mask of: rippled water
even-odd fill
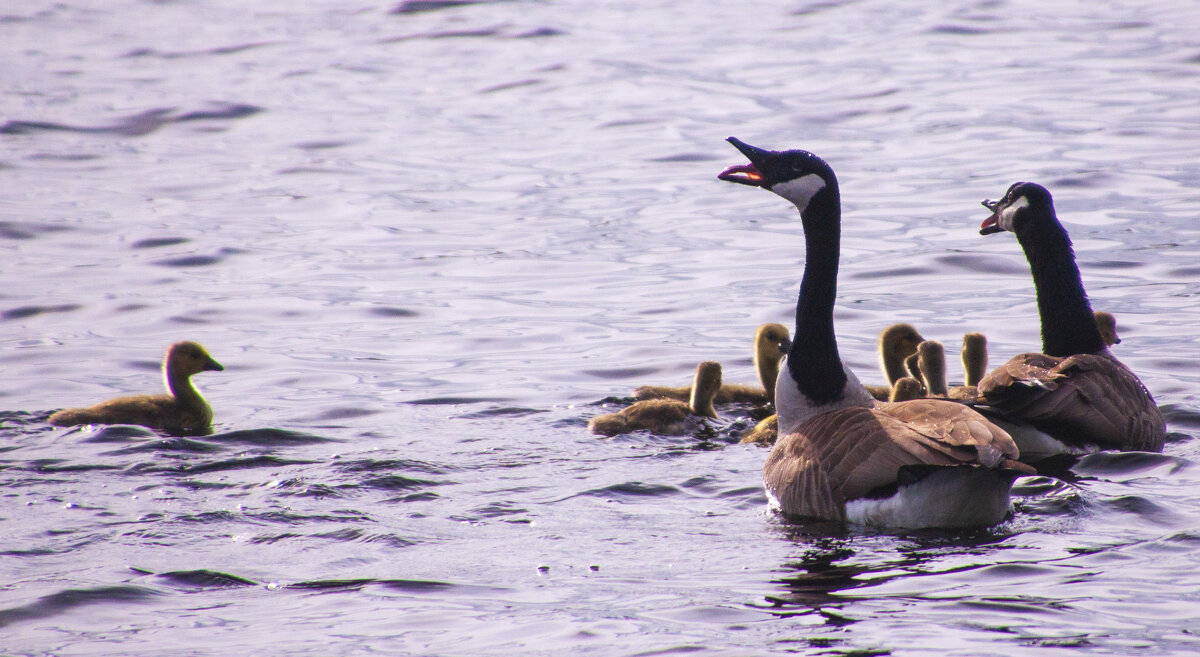
[[[0,179],[0,488],[0,651],[34,655],[367,654],[471,655],[1042,654],[1049,647],[1104,654],[1200,652],[1200,441],[1200,307],[1200,92],[1200,13],[1185,3],[983,1],[966,3],[398,2],[377,4],[127,0],[100,4],[9,3],[0,14]],[[1028,266],[1012,236],[979,237],[980,201],[1025,178],[1048,185],[1073,237],[1094,306],[1116,312],[1124,342],[1116,349],[1164,405],[1171,433],[1164,455],[1096,454],[1074,467],[1075,480],[1020,479],[1013,519],[988,531],[895,533],[786,521],[767,510],[758,475],[766,451],[733,443],[737,421],[706,438],[589,437],[584,423],[641,382],[685,382],[699,359],[721,359],[727,380],[752,380],[749,338],[759,322],[788,321],[803,262],[796,213],[774,196],[714,179],[740,156],[721,140],[731,134],[763,147],[813,149],[841,176],[845,215],[837,328],[842,352],[865,380],[878,381],[873,336],[899,319],[951,344],[967,329],[987,332],[994,361],[1039,344]],[[200,340],[227,369],[196,377],[217,412],[212,435],[176,438],[133,427],[49,428],[49,410],[157,388],[160,353],[177,339]]]

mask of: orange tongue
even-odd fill
[[[737,165],[729,167],[717,176],[719,179],[732,182],[736,182],[744,184],[755,185],[762,181],[763,177],[760,171],[752,164],[745,165]]]

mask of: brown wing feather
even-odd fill
[[[858,407],[845,408],[818,415],[805,422],[794,432],[779,438],[764,467],[764,481],[768,491],[787,513],[843,520],[845,502],[865,495],[873,490],[896,482],[899,469],[906,465],[980,465],[979,448],[1016,458],[1017,449],[1010,436],[971,409],[955,403],[939,400],[914,400],[870,408]]]
[[[1035,425],[1065,441],[1099,444],[1104,447],[1125,450],[1161,451],[1165,437],[1165,420],[1150,394],[1135,374],[1120,362],[1108,357],[1088,354],[1060,358],[1039,354],[1020,354],[1012,359],[980,381],[979,390],[982,400],[1006,415]]]

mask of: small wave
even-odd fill
[[[0,313],[0,320],[10,320],[25,319],[43,314],[71,312],[80,309],[82,306],[78,304],[65,304],[53,306],[24,306],[10,309]]]
[[[666,497],[681,494],[680,488],[672,486],[646,483],[634,481],[616,484],[601,488],[584,491],[577,495],[582,496],[588,496],[610,498],[627,498]]]
[[[1101,452],[1081,457],[1069,470],[1078,475],[1108,480],[1123,480],[1157,475],[1172,476],[1191,467],[1192,462],[1180,457],[1160,453],[1140,452]]]
[[[382,317],[395,318],[402,318],[417,317],[419,313],[409,309],[393,307],[374,307],[369,309],[370,314]]]
[[[1182,426],[1192,428],[1200,429],[1200,412],[1194,409],[1178,404],[1163,404],[1160,408],[1168,424],[1174,426]]]
[[[936,262],[979,274],[1023,274],[1028,275],[1028,266],[1024,260],[983,255],[976,253],[961,253],[934,257]]]
[[[39,235],[66,231],[71,229],[65,226],[50,225],[31,222],[0,221],[0,238],[7,239],[15,239],[22,240],[33,239]]]
[[[166,237],[162,238],[152,238],[139,240],[131,244],[131,247],[136,249],[153,248],[157,248],[167,246],[172,246],[187,243],[191,240],[187,238],[177,237]]]
[[[230,255],[240,254],[246,252],[238,249],[224,248],[214,255],[192,255],[168,258],[152,262],[156,265],[169,267],[184,268],[209,266],[221,263]]]
[[[0,134],[23,135],[46,131],[59,131],[83,134],[97,134],[127,137],[145,136],[168,124],[201,120],[227,120],[248,117],[263,111],[260,107],[245,104],[218,102],[213,109],[188,111],[177,115],[175,108],[157,108],[124,117],[109,125],[95,126],[81,126],[45,121],[10,120],[0,125]]]
[[[622,379],[639,377],[657,373],[658,369],[643,367],[628,367],[624,368],[596,369],[582,370],[581,374],[602,379]]]
[[[459,470],[456,468],[417,460],[405,459],[385,459],[381,460],[367,459],[340,461],[334,464],[335,468],[344,472],[372,472],[397,470],[421,472],[428,474],[446,474]]]
[[[900,277],[907,276],[921,276],[935,274],[936,270],[928,267],[910,266],[911,267],[884,268],[869,270],[858,271],[848,274],[850,278],[865,280]]]
[[[293,465],[311,465],[317,461],[293,459],[287,459],[269,455],[259,455],[245,458],[236,458],[204,463],[189,463],[155,468],[149,465],[142,471],[156,471],[187,476],[233,470],[239,470],[261,468],[281,468]]]
[[[545,409],[539,409],[520,407],[500,407],[472,412],[455,416],[459,418],[470,419],[482,419],[498,417],[522,417],[549,412]]]
[[[191,51],[162,51],[151,48],[136,48],[123,53],[122,58],[158,57],[164,59],[175,59],[210,56],[215,55],[219,56],[239,53],[249,50],[271,45],[269,41],[218,47]]]
[[[937,25],[928,31],[933,34],[941,34],[957,36],[967,36],[989,34],[994,30],[976,27],[960,25]]]
[[[202,569],[200,570],[174,571],[155,574],[155,577],[165,580],[174,587],[190,591],[234,588],[259,585],[255,581],[223,572]]]
[[[130,437],[144,439],[134,445],[105,453],[105,455],[125,455],[142,453],[177,452],[197,454],[208,454],[226,451],[223,447],[205,441],[179,436],[162,438],[152,432],[148,435],[139,433],[130,435]],[[110,439],[95,440],[90,439],[86,442],[115,442]],[[152,437],[158,440],[144,440],[148,437]],[[120,427],[120,429],[129,429],[134,427]],[[124,442],[128,442],[127,438]]]
[[[416,14],[480,4],[492,4],[493,0],[405,0],[388,12],[393,15]]]
[[[108,604],[126,602],[141,602],[164,594],[145,587],[129,585],[119,585],[80,589],[68,589],[44,596],[27,605],[0,610],[0,627],[5,627],[21,621],[30,620],[43,620],[76,608],[94,604]]]
[[[511,401],[505,398],[477,397],[431,397],[409,400],[403,403],[415,405],[447,405],[468,404],[492,402],[500,402]]]
[[[325,437],[298,431],[273,428],[238,430],[214,434],[208,437],[208,440],[222,443],[232,443],[265,446],[290,445],[303,445],[344,442],[339,439]]]
[[[448,482],[441,482],[424,479],[413,478],[393,474],[382,476],[369,478],[355,485],[368,488],[392,491],[401,490],[408,490],[442,485]]]
[[[1165,507],[1145,497],[1133,495],[1129,495],[1098,501],[1098,506],[1119,512],[1138,516],[1161,526],[1169,526],[1175,524],[1178,518],[1176,514]]]

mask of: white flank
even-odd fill
[[[893,496],[882,499],[857,499],[846,503],[846,517],[849,522],[872,526],[913,529],[926,528],[950,528],[994,525],[1005,519],[1011,510],[1010,495],[1013,481],[1007,475],[986,469],[965,467],[948,467],[937,471],[915,483],[902,487]]]
[[[1082,455],[1100,451],[1099,446],[1093,444],[1069,445],[1054,437],[1045,433],[1029,424],[1012,422],[1007,420],[989,415],[986,419],[1008,432],[1017,445],[1022,461],[1029,463],[1038,461],[1053,456],[1061,454]]]

